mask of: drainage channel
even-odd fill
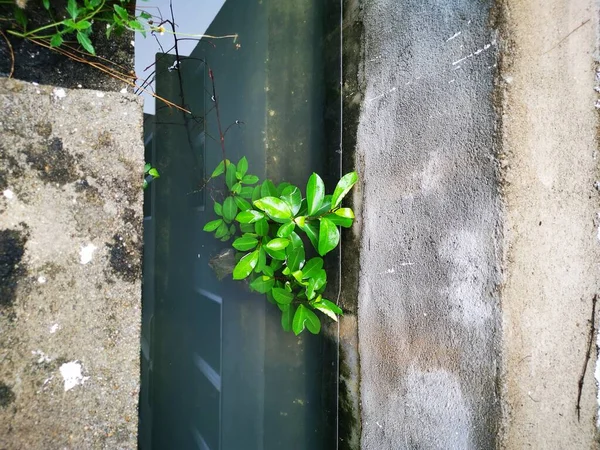
[[[340,2],[311,0],[233,0],[198,3],[173,0],[173,16],[168,2],[151,13],[173,20],[178,37],[176,46],[167,21],[164,35],[136,41],[136,71],[159,97],[189,110],[190,114],[147,95],[144,128],[147,160],[161,173],[145,190],[143,307],[139,447],[143,449],[336,449],[338,372],[337,327],[330,324],[318,335],[285,333],[281,328],[281,312],[261,295],[251,293],[243,282],[233,282],[230,276],[219,280],[215,256],[228,247],[201,229],[214,217],[211,189],[204,183],[222,158],[218,119],[225,130],[226,157],[235,162],[245,155],[253,174],[303,186],[312,172],[321,173],[330,192],[340,175],[341,146],[340,139]],[[339,256],[329,257],[329,298],[335,298],[339,289]],[[216,99],[213,94],[210,72],[214,75]],[[137,4],[149,10],[156,3]],[[197,40],[198,33],[210,36]],[[214,107],[218,100],[219,118]]]

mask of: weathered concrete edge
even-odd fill
[[[356,220],[351,230],[342,229],[341,264],[343,268],[341,283],[340,304],[345,313],[339,320],[339,372],[338,417],[338,449],[343,450],[356,450],[360,448],[361,426],[360,403],[360,360],[358,350],[358,289],[361,209],[362,199],[362,180],[358,181],[346,202],[355,210]],[[364,84],[361,80],[363,62],[361,0],[342,0],[342,39],[342,173],[347,173],[356,169],[360,162],[356,160],[357,155],[356,151],[357,133],[361,106],[364,95]]]
[[[11,364],[0,365],[2,377],[18,388],[9,406],[0,401],[0,416],[11,416],[0,431],[0,442],[8,448],[56,448],[66,446],[104,448],[135,447],[137,443],[137,393],[139,389],[142,216],[141,170],[143,166],[142,114],[140,98],[131,94],[107,93],[84,90],[70,90],[1,79],[0,84],[5,114],[0,122],[1,135],[0,166],[4,192],[0,202],[0,220],[6,229],[24,228],[32,238],[23,251],[23,273],[15,282],[16,300],[13,305],[0,305],[0,350],[12,357]],[[82,372],[74,377],[77,367]]]

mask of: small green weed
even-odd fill
[[[14,11],[14,19],[20,30],[10,29],[8,33],[23,38],[35,40],[48,39],[51,47],[60,47],[65,41],[74,37],[84,50],[92,55],[96,54],[92,41],[92,23],[97,22],[106,23],[106,35],[108,39],[113,34],[120,34],[125,30],[136,31],[146,35],[146,30],[141,20],[151,20],[151,15],[143,10],[137,17],[129,12],[129,5],[134,4],[134,0],[84,0],[82,4],[74,0],[68,0],[65,11],[57,11],[52,8],[49,0],[41,0],[48,14],[50,23],[28,31],[28,18],[25,10],[15,6]],[[64,16],[66,12],[66,19],[57,21],[53,18]]]

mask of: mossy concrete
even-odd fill
[[[3,113],[0,119],[0,357],[0,449],[104,448],[135,448],[137,444],[141,302],[142,199],[141,176],[143,169],[142,115],[140,102],[132,95],[81,90],[68,90],[0,78],[0,102]]]

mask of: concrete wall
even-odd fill
[[[598,24],[598,3],[592,0],[552,0],[548,1],[508,0],[504,6],[502,28],[504,58],[498,88],[503,95],[502,113],[503,145],[503,196],[506,203],[504,284],[502,292],[504,343],[503,397],[506,407],[506,426],[503,443],[504,448],[560,448],[583,449],[596,448],[597,388],[594,378],[595,354],[589,362],[582,388],[579,416],[577,408],[578,391],[591,336],[592,302],[599,289],[600,236],[598,232],[599,194],[593,185],[598,179],[598,113],[594,105],[598,98],[596,71]]]
[[[140,102],[132,95],[56,88],[0,79],[0,305],[0,449],[106,448],[136,448],[139,380],[141,294],[142,202],[141,175],[143,170],[142,115]]]
[[[495,159],[495,117],[492,99],[497,47],[496,33],[487,25],[491,2],[481,1],[386,0],[365,2],[363,13],[364,96],[358,128],[357,165],[363,185],[358,323],[361,365],[362,447],[366,449],[403,448],[495,448],[501,412],[496,380],[499,369],[499,297],[501,236],[499,195]]]
[[[597,387],[593,376],[596,358],[593,346],[585,377],[581,379],[596,318],[592,316],[593,298],[598,291],[599,217],[597,124],[597,67],[598,5],[593,0],[508,0],[499,2],[467,0],[374,0],[345,4],[361,25],[346,17],[347,28],[361,31],[360,62],[345,67],[346,111],[360,107],[354,142],[347,138],[345,150],[353,145],[362,184],[355,194],[355,208],[362,211],[351,236],[359,241],[358,294],[358,346],[360,359],[361,447],[366,449],[403,448],[597,448]],[[356,37],[346,32],[345,51],[356,55]],[[353,315],[345,324],[352,330]],[[577,409],[580,380],[581,400]]]

